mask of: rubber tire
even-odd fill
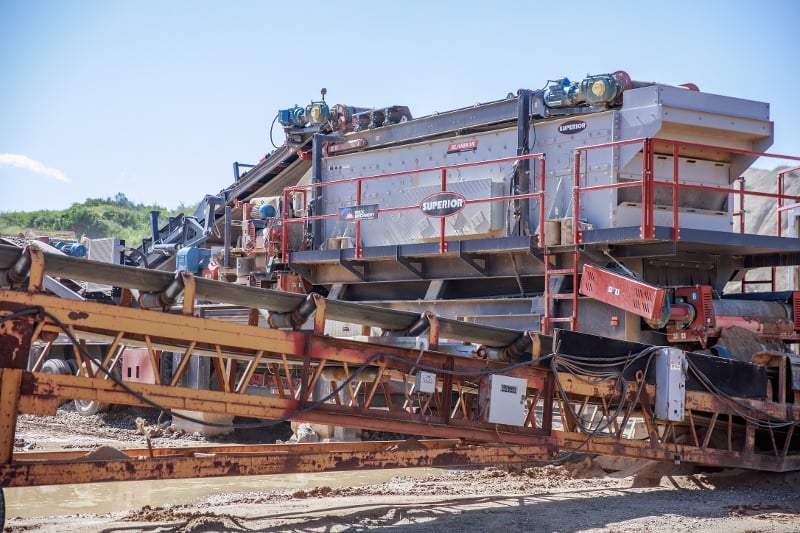
[[[75,399],[73,402],[76,412],[83,416],[92,416],[108,410],[110,406],[110,404],[97,401],[79,400]],[[92,367],[95,373],[98,373],[98,365],[92,361]]]
[[[77,400],[73,400],[75,409],[80,415],[87,416],[91,416],[101,412],[105,411],[109,408],[109,404],[97,401]]]
[[[43,373],[59,374],[64,375],[73,375],[74,373],[69,363],[72,362],[56,358],[52,358],[45,361],[42,365],[39,371]],[[58,405],[60,406],[68,402],[70,400],[64,399],[58,399]]]
[[[40,368],[40,372],[47,373],[55,374],[68,375],[72,374],[70,367],[67,362],[61,359],[52,358],[45,361]]]

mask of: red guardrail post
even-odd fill
[[[359,260],[362,256],[361,231],[361,221],[356,219],[355,248],[355,258]],[[362,197],[362,186],[363,180],[359,179],[356,183],[356,206],[361,205]]]
[[[653,195],[654,191],[653,178],[653,143],[652,139],[645,139],[643,149],[643,175],[642,210],[642,224],[640,234],[641,238],[646,239],[651,239],[655,237],[654,224],[654,200]]]
[[[581,153],[579,150],[575,150],[574,157],[574,173],[575,171],[573,190],[573,238],[575,243],[577,244],[578,233],[579,229],[580,197],[580,181]]]
[[[785,174],[782,172],[777,174],[777,192],[778,196],[777,201],[778,202],[777,209],[777,227],[776,236],[782,236],[783,210],[781,209],[784,204],[784,182]]]
[[[288,262],[288,247],[287,243],[288,239],[288,214],[289,208],[288,206],[289,190],[285,188],[282,193],[283,198],[281,228],[281,262]]]
[[[673,214],[673,219],[672,240],[677,242],[680,238],[679,213],[679,170],[678,147],[677,143],[672,142],[673,166],[673,188],[672,192]]]
[[[545,183],[546,175],[545,177],[546,168],[544,155],[539,157],[540,174],[541,184],[539,190],[539,220],[538,243],[538,247],[541,248],[545,246]]]
[[[446,226],[445,223],[446,217],[440,217],[440,245],[439,249],[440,253],[447,253],[447,243],[445,237]],[[447,167],[441,169],[441,190],[442,192],[446,191],[447,187],[446,181],[447,179]]]

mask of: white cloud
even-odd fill
[[[0,156],[0,165],[8,165],[24,169],[34,173],[46,175],[65,183],[72,183],[71,179],[67,177],[64,173],[57,169],[47,167],[42,163],[31,159],[26,156],[17,154],[2,153]]]

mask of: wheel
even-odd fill
[[[109,404],[97,401],[79,400],[75,400],[73,401],[76,412],[84,416],[91,416],[107,410],[109,406]]]
[[[44,373],[60,374],[64,375],[68,375],[72,373],[70,367],[67,362],[61,359],[54,359],[47,359],[42,365],[40,371]]]
[[[97,401],[81,400],[76,400],[73,401],[76,412],[84,416],[91,416],[109,410],[110,404]],[[96,375],[98,374],[98,364],[93,361],[92,364],[92,368]]]
[[[66,375],[70,375],[75,373],[71,366],[75,364],[70,360],[69,362],[61,359],[53,358],[45,361],[40,368],[40,372],[46,373]],[[60,406],[64,404],[69,400],[65,399],[59,399],[58,405]]]

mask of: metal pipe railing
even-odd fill
[[[536,192],[498,197],[465,200],[465,205],[487,202],[497,202],[535,198],[539,199],[539,225],[538,238],[540,247],[544,244],[545,184],[545,159],[543,154],[537,153],[475,162],[438,166],[422,169],[379,174],[314,183],[307,185],[287,187],[284,191],[284,223],[282,229],[282,257],[286,260],[289,252],[288,245],[290,224],[307,224],[317,221],[336,218],[338,215],[334,213],[319,215],[312,213],[296,218],[290,218],[286,207],[291,196],[298,193],[308,197],[310,191],[319,191],[326,187],[351,184],[355,186],[356,206],[362,205],[363,196],[362,191],[364,182],[425,173],[440,173],[440,191],[447,191],[447,180],[448,172],[465,168],[535,159],[539,161],[540,177],[540,189]],[[361,258],[363,249],[361,243],[361,221],[355,221],[355,259]],[[445,253],[447,249],[445,218],[441,217],[439,228],[439,247],[441,253]],[[382,208],[378,209],[379,214],[419,209],[419,205],[408,205]],[[311,197],[320,197],[319,192],[312,192]]]
[[[612,142],[575,148],[573,204],[573,224],[576,234],[576,243],[582,242],[582,232],[579,224],[580,216],[581,196],[595,191],[636,187],[641,187],[642,211],[640,234],[643,239],[653,239],[655,235],[655,187],[669,187],[672,191],[672,241],[680,240],[680,220],[679,195],[681,190],[720,192],[726,190],[718,187],[680,182],[678,157],[680,148],[689,148],[722,151],[733,154],[800,161],[800,157],[766,153],[742,149],[717,146],[713,145],[656,138],[639,138],[629,140]],[[629,182],[590,186],[581,184],[582,171],[581,156],[587,157],[590,151],[630,145],[642,143],[642,179]],[[744,233],[745,199],[749,197],[771,198],[775,200],[778,213],[778,224],[782,225],[783,202],[792,201],[800,206],[800,196],[786,195],[785,190],[785,176],[789,173],[800,169],[799,165],[782,171],[778,174],[775,192],[747,190],[744,178],[740,177],[738,181],[740,185],[738,189],[734,189],[732,183],[729,192],[738,196],[740,210],[731,214],[740,217],[740,232]],[[655,143],[670,145],[673,159],[672,179],[668,182],[656,179],[654,171]],[[776,235],[781,237],[781,230],[777,229]]]

